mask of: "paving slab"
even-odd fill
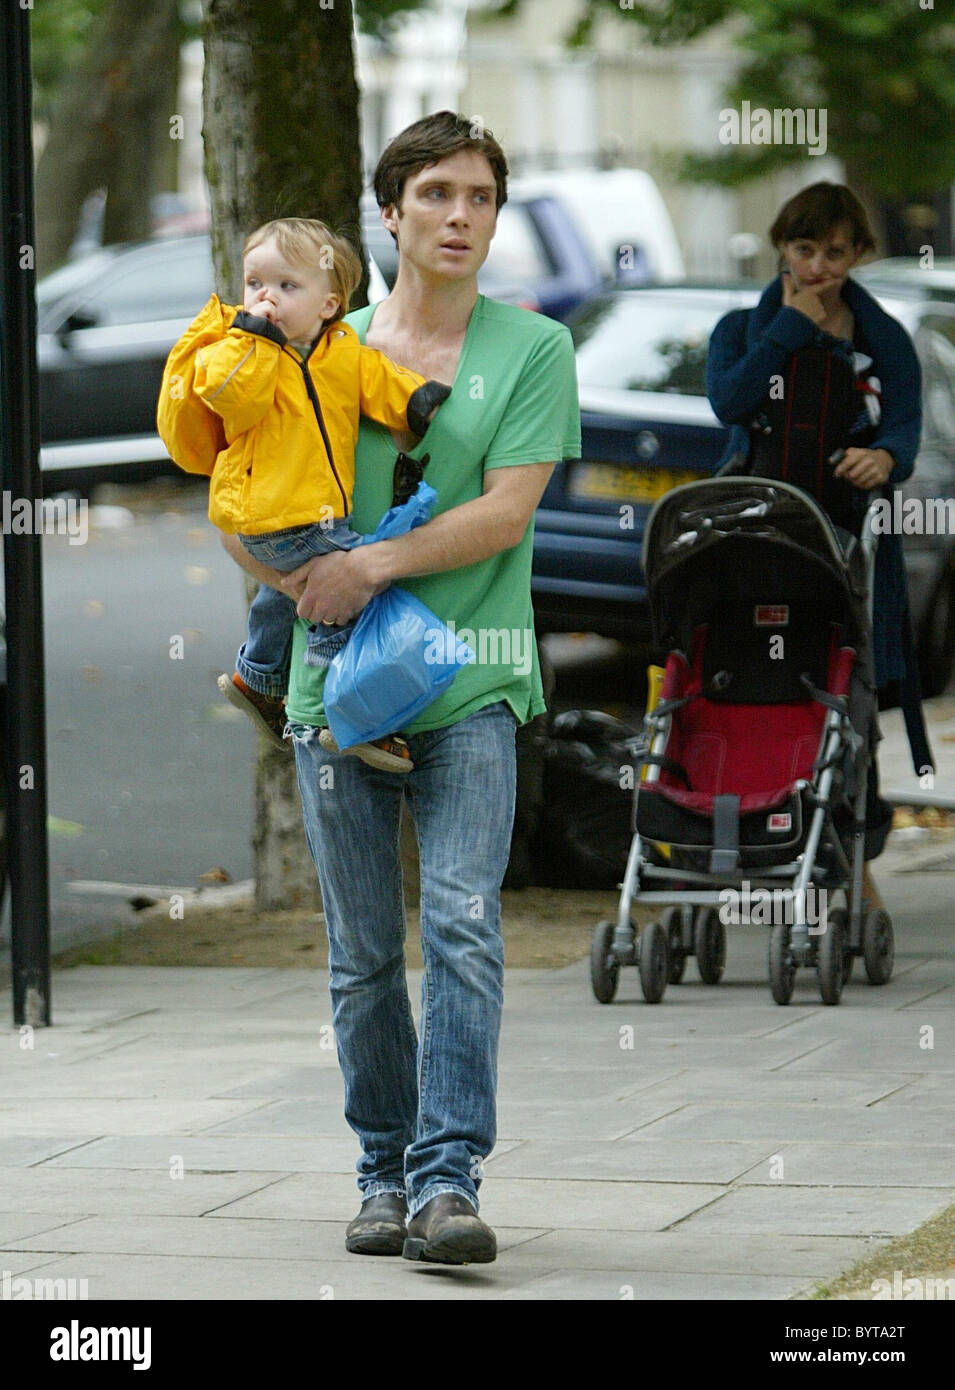
[[[350,1173],[324,1172],[287,1174],[283,1176],[270,1175],[265,1182],[261,1181],[207,1209],[205,1214],[216,1219],[240,1217],[256,1220],[332,1220],[346,1225],[358,1211],[360,1198],[354,1167]],[[527,1224],[536,1224],[529,1218]]]
[[[51,1218],[49,1214],[26,1212],[21,1213],[7,1212],[0,1212],[0,1250],[12,1247],[19,1241],[71,1224],[76,1218]]]
[[[67,1151],[82,1142],[87,1142],[96,1135],[61,1135],[54,1137],[41,1134],[33,1135],[25,1132],[0,1138],[0,1172],[7,1168],[26,1168],[45,1161],[60,1153]]]
[[[681,1068],[670,1063],[651,1067],[644,1058],[636,1066],[629,1051],[612,1066],[588,1070],[572,1064],[565,1068],[545,1068],[511,1064],[500,1069],[498,1094],[499,1104],[523,1102],[559,1103],[571,1096],[582,1096],[596,1102],[612,1103],[619,1099],[637,1095],[660,1083],[679,1076]]]
[[[22,1105],[0,1100],[0,1134],[17,1127],[21,1136],[40,1135],[52,1129],[60,1135],[72,1135],[93,1138],[104,1135],[134,1135],[144,1133],[179,1133],[206,1129],[248,1111],[248,1102],[198,1099],[188,1101],[180,1098],[150,1099],[128,1098],[120,1099],[48,1098],[41,1105],[23,1115]],[[0,1138],[0,1167],[6,1163],[5,1144],[13,1141]]]
[[[883,1038],[877,1034],[863,1039],[839,1038],[826,1041],[811,1054],[793,1059],[785,1064],[786,1075],[807,1070],[842,1073],[863,1072],[880,1074],[884,1071],[919,1075],[943,1073],[955,1084],[955,1050],[928,1049],[920,1047],[918,1028],[914,1026],[903,1038]]]
[[[0,1032],[0,1271],[88,1279],[91,1297],[479,1301],[538,1299],[784,1299],[800,1297],[894,1235],[908,1232],[955,1199],[953,1111],[955,960],[936,928],[955,893],[955,875],[933,872],[926,887],[913,875],[879,879],[897,921],[897,972],[882,990],[854,979],[838,1009],[822,1007],[812,975],[801,971],[792,1006],[775,1007],[767,992],[765,931],[731,927],[726,977],[714,988],[688,977],[655,1008],[644,1004],[635,971],[624,971],[615,1004],[601,1007],[592,997],[586,960],[555,970],[507,971],[501,1050],[497,1146],[486,1162],[481,1211],[498,1233],[502,1257],[490,1268],[457,1270],[345,1255],[344,1228],[358,1207],[357,1141],[344,1121],[325,970],[83,967],[54,975],[54,1029]],[[409,993],[417,1016],[422,973],[409,972]]]
[[[0,1249],[0,1280],[4,1274],[13,1277],[44,1273],[48,1266],[56,1262],[56,1257],[47,1253],[8,1251]],[[11,1302],[18,1291],[11,1288]],[[0,1282],[0,1297],[3,1297],[2,1284]]]
[[[621,1016],[612,1036],[599,1041],[567,1039],[558,1049],[544,1040],[519,1045],[516,1041],[502,1043],[500,1061],[503,1069],[509,1069],[514,1064],[558,1071],[586,1066],[605,1083],[609,1079],[629,1090],[638,1087],[647,1074],[690,1068],[706,1067],[713,1060],[715,1039],[702,1037],[662,1038],[643,1037],[636,1023]],[[826,1043],[812,1038],[739,1038],[732,1035],[730,1022],[728,1018],[726,1030],[718,1045],[720,1064],[745,1072],[792,1065],[805,1059]],[[635,1029],[633,1034],[619,1032],[620,1027]]]
[[[168,1172],[130,1172],[121,1170],[53,1169],[45,1164],[27,1169],[5,1169],[2,1174],[3,1205],[50,1216],[51,1220],[90,1215],[124,1213],[131,1218],[159,1213],[201,1215],[256,1191],[279,1179],[281,1175],[255,1173],[225,1174],[188,1173],[181,1179],[171,1178]]]
[[[219,1123],[204,1127],[203,1133],[210,1136],[229,1135],[337,1136],[341,1138],[352,1134],[343,1114],[343,1099],[340,1094],[327,1099],[315,1100],[300,1097],[294,1100],[245,1102],[242,1111]]]
[[[796,1073],[789,1069],[784,1085],[775,1071],[749,1071],[743,1081],[737,1071],[713,1066],[694,1070],[687,1070],[657,1082],[641,1093],[647,1099],[661,1100],[673,1108],[700,1102],[757,1104],[785,1102],[798,1105],[819,1104],[825,1106],[866,1106],[892,1099],[917,1083],[917,1079],[905,1073],[895,1075]],[[942,1103],[938,1095],[934,1104]]]
[[[879,1099],[878,1106],[895,1109],[912,1107],[918,1109],[925,1107],[932,1108],[951,1105],[953,1101],[953,1089],[951,1077],[942,1071],[931,1075],[911,1075],[906,1078],[903,1084],[895,1086],[887,1095]]]
[[[955,1178],[955,1144],[941,1145],[918,1142],[913,1135],[913,1144],[857,1143],[781,1143],[773,1165],[759,1165],[739,1179],[739,1186],[766,1184],[768,1178],[789,1184],[855,1187],[862,1185],[872,1188],[891,1187],[952,1189]]]
[[[827,1140],[838,1134],[843,1142],[854,1145],[864,1142],[926,1145],[948,1141],[955,1145],[955,1109],[925,1108],[918,1113],[881,1106],[830,1106],[819,1104],[793,1104],[765,1101],[758,1104],[688,1104],[657,1119],[652,1119],[622,1138],[644,1140],[697,1140],[704,1134],[708,1140],[737,1139],[776,1144],[799,1141]],[[955,1147],[951,1151],[955,1178]]]
[[[674,1231],[560,1230],[540,1233],[509,1249],[509,1264],[542,1260],[574,1269],[625,1269],[661,1273],[764,1275],[823,1279],[844,1269],[847,1265],[872,1253],[886,1241],[847,1237],[741,1235],[728,1244],[721,1234],[692,1234],[685,1225]]]
[[[167,1135],[122,1135],[99,1139],[49,1160],[44,1167],[50,1171],[60,1168],[100,1168],[114,1170],[152,1169],[168,1172],[178,1159],[187,1173],[213,1172],[280,1173],[292,1171],[353,1172],[357,1156],[354,1139],[343,1136],[326,1136],[316,1139],[293,1135],[269,1136],[204,1136],[171,1134]]]
[[[492,1173],[493,1160],[486,1165],[487,1177],[481,1188],[481,1211],[494,1228],[517,1227],[661,1231],[714,1200],[726,1190],[722,1185],[516,1179]],[[325,1173],[290,1175],[249,1194],[240,1196],[208,1214],[218,1219],[238,1216],[258,1220],[337,1220],[342,1230],[358,1209],[359,1196],[354,1176]]]
[[[528,1300],[558,1300],[591,1301],[601,1300],[686,1301],[712,1299],[739,1301],[791,1299],[811,1285],[813,1281],[798,1277],[747,1275],[711,1275],[687,1273],[645,1273],[625,1267],[614,1270],[561,1270],[534,1280],[525,1286],[507,1291],[502,1297],[507,1301]]]
[[[596,1140],[609,1141],[638,1130],[669,1114],[675,1107],[666,1103],[652,1102],[641,1091],[635,1095],[615,1100],[545,1101],[510,1101],[505,1098],[500,1101],[498,1108],[498,1133],[501,1140],[548,1139],[556,1132],[587,1135]]]
[[[308,1065],[295,1067],[272,1067],[261,1072],[255,1079],[216,1093],[213,1098],[224,1099],[295,1097],[314,1099],[339,1098],[343,1104],[344,1092],[340,1069],[323,1066]]]
[[[409,1277],[405,1271],[392,1268],[406,1261],[365,1257],[361,1269],[341,1261],[310,1259],[288,1260],[182,1258],[174,1255],[82,1254],[52,1259],[44,1254],[42,1268],[44,1278],[86,1279],[90,1300],[179,1301],[229,1300],[283,1301],[302,1300],[316,1301],[349,1298],[396,1298],[396,1275]],[[461,1290],[451,1285],[428,1296],[455,1299]],[[406,1297],[419,1297],[409,1287]]]
[[[329,1260],[350,1262],[344,1247],[344,1223],[325,1220],[293,1220],[259,1221],[226,1217],[216,1220],[170,1216],[140,1219],[134,1224],[121,1218],[103,1216],[83,1219],[16,1240],[10,1240],[0,1251],[0,1263],[6,1253],[24,1251],[174,1256],[186,1259],[255,1260]],[[498,1231],[499,1251],[509,1251],[545,1232],[537,1229],[509,1227]]]
[[[896,1236],[912,1230],[955,1200],[955,1186],[945,1192],[907,1187],[870,1189],[863,1187],[789,1186],[781,1183],[768,1187],[740,1187],[686,1219],[682,1229],[694,1232],[720,1232],[733,1239],[738,1233],[773,1232],[783,1235],[811,1235]]]
[[[493,1173],[515,1177],[561,1177],[592,1180],[650,1181],[727,1184],[738,1178],[772,1150],[765,1142],[748,1143],[731,1141],[716,1142],[702,1139],[690,1146],[683,1139],[669,1142],[635,1138],[629,1141],[529,1140],[493,1162]]]

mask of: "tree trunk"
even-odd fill
[[[178,152],[181,135],[175,122],[185,119],[177,109],[180,39],[177,0],[161,0],[151,35],[144,41],[137,32],[140,18],[127,29],[127,52],[116,73],[115,117],[112,124],[122,146],[112,161],[107,186],[103,240],[105,245],[149,236],[151,230],[150,195],[178,189]]]
[[[220,295],[235,303],[240,283],[242,246],[249,233],[264,222],[280,216],[318,217],[357,242],[362,181],[358,109],[359,95],[354,70],[352,5],[349,0],[232,0],[203,0],[205,60],[203,102],[206,176],[210,191],[214,256]]]
[[[349,0],[203,0],[204,73],[203,98],[205,165],[210,194],[217,292],[232,304],[241,298],[241,252],[246,236],[260,224],[280,216],[317,217],[351,237],[359,247],[359,204],[362,184],[357,85],[354,73],[352,5]],[[260,909],[293,907],[315,901],[316,879],[302,829],[301,807],[290,759],[261,741],[256,789],[256,901]]]
[[[873,188],[869,171],[850,161],[843,160],[846,184],[854,192],[861,202],[869,220],[872,232],[877,243],[874,257],[881,258],[892,253],[887,249],[889,241],[883,202],[878,192]]]
[[[109,0],[94,24],[86,54],[63,87],[36,175],[37,269],[44,272],[64,259],[75,236],[83,201],[98,188],[107,189],[104,242],[132,240],[147,236],[150,229],[149,203],[167,152],[165,142],[170,141],[170,96],[177,80],[180,30],[178,0],[155,0],[132,16],[128,0]]]

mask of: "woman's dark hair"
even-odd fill
[[[508,167],[502,148],[478,118],[469,119],[449,111],[441,111],[424,117],[406,128],[393,138],[380,157],[374,176],[374,188],[379,207],[394,205],[398,211],[406,180],[422,170],[464,149],[478,151],[486,156],[493,172],[496,188],[496,206],[498,211],[506,200]]]
[[[820,240],[843,224],[848,224],[854,248],[862,253],[874,250],[876,245],[865,210],[857,197],[848,187],[822,181],[803,189],[783,206],[770,230],[771,243],[778,249],[785,243],[798,239]]]

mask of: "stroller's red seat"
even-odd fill
[[[674,711],[659,780],[639,784],[637,829],[650,838],[700,846],[710,839],[700,822],[713,816],[716,797],[736,796],[743,843],[791,845],[798,836],[801,819],[797,783],[812,781],[814,763],[819,754],[828,708],[807,693],[805,699],[771,704],[737,703],[703,694],[703,656],[706,633],[702,628],[695,634],[690,662],[679,652],[669,653],[660,701],[687,699],[687,703]],[[830,638],[826,692],[831,695],[845,695],[856,653],[839,645],[835,630]]]

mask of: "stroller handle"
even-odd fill
[[[860,542],[865,562],[866,576],[866,603],[870,632],[873,626],[875,558],[878,545],[878,534],[875,529],[875,518],[878,513],[878,502],[882,496],[882,489],[874,489],[868,494],[869,498],[861,529]]]

